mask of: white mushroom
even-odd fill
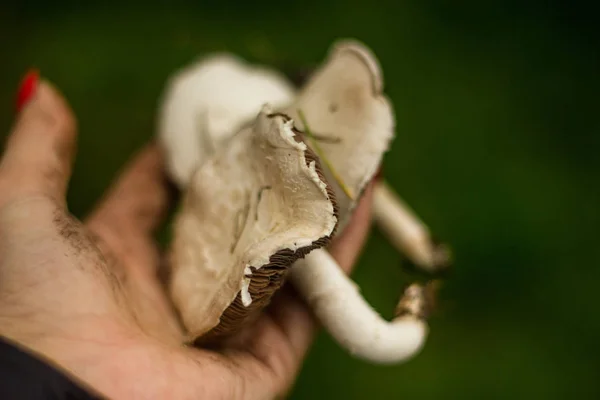
[[[169,288],[174,304],[189,335],[190,341],[200,340],[206,342],[234,332],[253,319],[268,302],[273,292],[279,288],[291,264],[312,249],[320,247],[327,243],[337,224],[335,200],[322,176],[316,157],[293,130],[293,121],[284,116],[272,115],[271,108],[264,108],[250,127],[244,128],[198,168],[190,180],[180,212],[176,217],[170,267]]]
[[[270,101],[295,119],[295,126],[304,131],[305,137],[311,131],[331,168],[324,171],[328,183],[334,188],[340,211],[340,229],[344,228],[366,184],[371,181],[394,134],[394,119],[391,106],[383,93],[382,73],[375,58],[361,43],[343,42],[334,47],[327,62],[295,97],[290,85],[278,74],[246,65],[240,61],[221,56],[211,58],[186,72],[175,77],[164,101],[160,135],[169,156],[169,171],[184,189],[193,170],[202,165],[211,153],[230,146],[229,137],[248,121],[252,108],[258,109],[263,102]],[[396,318],[391,322],[384,321],[364,300],[351,280],[343,274],[331,256],[323,249],[312,251],[305,259],[297,262],[292,269],[293,281],[321,321],[338,342],[357,356],[378,363],[398,362],[407,359],[421,348],[428,329],[423,321],[425,302],[424,289],[417,285],[409,286],[399,304]],[[374,218],[396,245],[418,265],[430,271],[447,260],[443,251],[430,238],[427,228],[383,181],[375,186]],[[180,303],[202,288],[194,288],[181,293]],[[180,252],[197,244],[191,240],[181,245]],[[202,315],[197,307],[189,307],[193,316]],[[299,110],[305,115],[309,126],[303,125]],[[261,81],[251,78],[260,70]],[[221,306],[214,310],[215,316],[224,311]],[[210,75],[211,79],[199,79]],[[210,110],[221,109],[219,113]]]
[[[158,121],[158,132],[159,140],[166,150],[168,173],[180,188],[185,188],[195,169],[225,141],[240,130],[241,125],[251,122],[264,104],[268,103],[273,107],[278,108],[293,101],[294,87],[278,72],[248,64],[239,58],[228,54],[216,54],[196,62],[175,73],[169,81],[161,102]]]

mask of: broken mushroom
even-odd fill
[[[342,42],[334,47],[325,65],[316,72],[296,97],[288,83],[275,72],[248,66],[237,59],[232,60],[222,56],[213,57],[191,69],[174,77],[164,101],[160,137],[167,150],[170,174],[185,188],[187,177],[212,154],[231,145],[229,138],[248,122],[253,108],[259,109],[262,102],[271,102],[294,119],[293,124],[322,162],[324,178],[336,193],[340,219],[339,230],[343,230],[366,185],[371,181],[394,134],[394,118],[391,106],[383,93],[383,79],[377,60],[362,44],[355,42]],[[426,305],[425,288],[413,284],[407,289],[397,308],[397,317],[391,322],[384,321],[364,300],[353,282],[344,274],[325,250],[313,250],[306,258],[295,263],[291,275],[293,281],[324,325],[337,341],[357,356],[378,363],[399,362],[412,356],[423,344],[427,330],[424,320]],[[376,184],[374,196],[374,218],[396,245],[418,265],[430,272],[447,261],[446,253],[431,240],[427,228],[384,182]],[[179,248],[181,254],[198,244],[190,240]],[[181,295],[180,302],[202,288],[196,287]],[[262,80],[249,83],[258,70]],[[193,79],[193,75],[211,76],[210,80]],[[222,305],[213,311],[215,316],[222,312]],[[230,68],[237,69],[238,75],[230,74]],[[183,206],[190,208],[195,199]],[[237,300],[237,309],[245,305]],[[186,157],[179,158],[179,152],[185,153]],[[218,99],[212,104],[211,95]],[[182,260],[173,259],[176,265]]]
[[[181,209],[175,221],[170,267],[169,286],[170,294],[191,342],[210,343],[235,332],[254,319],[279,287],[293,262],[313,249],[327,244],[337,224],[337,212],[334,195],[328,187],[315,156],[294,131],[292,121],[285,116],[273,114],[267,106],[260,113],[252,125],[242,130],[228,141],[228,145],[218,150],[199,167],[189,181]]]

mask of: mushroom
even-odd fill
[[[216,149],[230,145],[228,138],[239,128],[246,124],[252,109],[258,109],[263,101],[272,101],[268,96],[280,95],[276,102],[284,113],[290,115],[315,152],[320,153],[323,162],[331,167],[324,170],[325,179],[334,189],[340,212],[339,231],[344,228],[366,184],[371,181],[394,134],[394,119],[391,107],[383,93],[383,81],[377,60],[361,43],[345,41],[335,46],[324,66],[317,71],[296,97],[288,84],[275,72],[248,66],[238,59],[228,65],[221,56],[210,58],[187,74],[180,74],[171,81],[171,85],[203,100],[182,105],[178,90],[169,90],[163,104],[161,137],[169,155],[169,170],[182,187],[186,186],[183,170],[191,171],[204,162],[203,158]],[[292,281],[303,295],[323,324],[338,342],[357,356],[378,363],[398,362],[407,359],[420,349],[426,336],[426,292],[419,284],[408,287],[397,308],[397,317],[391,322],[384,321],[363,299],[356,286],[341,270],[325,250],[313,250],[306,258],[295,263],[291,275]],[[447,262],[445,247],[434,244],[426,227],[389,187],[385,182],[375,185],[374,218],[396,245],[418,265],[430,271]],[[184,140],[164,127],[182,125],[185,118],[188,123],[185,135],[196,135],[195,139],[184,139],[187,144],[197,143],[201,147],[201,138],[210,138],[210,146],[199,150],[193,163],[179,158],[177,151]],[[213,94],[226,106],[220,117],[207,111],[215,107],[200,93]],[[206,64],[214,66],[211,83],[203,86],[193,79],[193,75],[207,75]],[[264,90],[245,84],[257,69],[262,71]],[[234,67],[240,72],[234,80],[225,81],[228,76],[227,69]],[[229,127],[213,133],[210,128],[215,126]]]
[[[235,332],[258,316],[260,310],[268,303],[271,296],[281,285],[292,263],[312,250],[327,245],[337,223],[337,209],[334,195],[324,179],[318,159],[294,129],[292,120],[284,115],[274,114],[270,107],[265,106],[250,126],[244,128],[196,169],[189,180],[181,208],[175,220],[168,284],[171,297],[186,331],[189,342],[214,343]]]
[[[265,103],[277,108],[290,103],[294,96],[295,88],[278,72],[261,67],[250,65],[238,57],[228,54],[216,54],[197,61],[177,72],[170,78],[159,109],[158,128],[159,139],[165,150],[170,177],[182,189],[186,187],[189,179],[199,165],[245,124],[254,119]]]

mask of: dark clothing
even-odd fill
[[[83,388],[57,369],[36,356],[0,336],[0,400],[44,400],[49,399],[62,400],[66,399],[73,400],[83,400],[100,399]]]

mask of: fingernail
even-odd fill
[[[375,181],[379,181],[383,179],[383,163],[379,168],[374,176],[373,180]]]
[[[16,112],[19,113],[22,109],[31,99],[35,93],[38,85],[39,79],[39,71],[36,69],[30,69],[23,78],[20,85],[17,93],[16,106]]]

